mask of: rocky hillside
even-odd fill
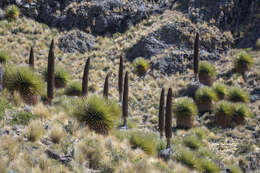
[[[0,172],[13,172],[18,173],[37,172],[146,173],[183,173],[190,172],[215,173],[260,172],[260,87],[260,50],[259,15],[260,0],[218,0],[214,1],[202,0],[53,0],[0,0],[0,58],[1,66],[5,71],[0,70],[3,89],[0,96],[0,155],[2,160],[0,164]],[[233,119],[226,126],[218,120],[217,116],[221,101],[220,97],[215,97],[218,93],[217,84],[223,84],[224,88],[220,89],[226,95],[222,99],[227,101],[226,108],[229,104],[235,108],[241,105],[232,96],[235,87],[241,89],[233,95],[239,95],[239,102],[243,102],[240,113],[247,117],[241,125]],[[194,45],[196,34],[199,34],[199,60],[210,62],[205,68],[212,77],[211,81],[214,85],[203,83],[203,77],[194,78]],[[118,85],[120,63],[124,63],[123,70],[125,75],[128,71],[128,115],[123,100],[119,101],[120,94]],[[166,136],[170,145],[166,145],[166,138],[159,133],[161,119],[158,115],[161,109],[160,96],[162,88],[165,88]],[[54,98],[50,101],[48,69],[48,59],[55,56],[55,83]],[[177,106],[181,99],[187,96],[192,120],[179,120]],[[208,109],[202,110],[195,92],[206,87],[212,101]],[[88,79],[88,97],[81,100],[82,88],[81,83],[84,73],[84,68],[89,70]],[[245,73],[236,67],[236,57],[244,57],[250,65]],[[122,126],[126,113],[128,127]],[[172,96],[167,98],[168,88],[172,88]],[[94,117],[100,112],[101,121],[87,116]],[[11,85],[12,78],[22,82]],[[92,114],[90,105],[99,111]],[[85,66],[87,59],[90,59],[90,66]],[[109,89],[107,96],[105,86],[105,82]],[[104,95],[109,100],[102,100]],[[184,115],[185,109],[179,112]],[[28,64],[34,69],[27,68]],[[179,125],[180,121],[185,128]],[[14,78],[19,73],[20,77]],[[52,39],[54,44],[50,46]]]

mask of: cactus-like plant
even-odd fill
[[[88,82],[89,74],[90,62],[90,58],[88,58],[85,65],[84,72],[82,80],[82,96],[87,96],[88,92]]]
[[[19,17],[20,13],[20,11],[18,7],[14,5],[10,5],[6,8],[5,12],[6,10],[6,16],[10,19],[17,19]]]
[[[236,104],[234,104],[234,112],[233,117],[234,121],[238,124],[243,124],[245,123],[245,119],[246,117],[250,117],[252,114],[250,110],[247,105],[240,103]]]
[[[170,148],[171,147],[170,142],[170,140],[172,136],[172,88],[169,88],[167,96],[166,110],[165,121],[165,135],[167,139],[167,148]]]
[[[215,111],[215,116],[217,124],[224,128],[229,127],[231,124],[232,116],[234,113],[234,108],[233,104],[227,101],[221,101],[217,103]]]
[[[48,60],[47,77],[47,92],[48,102],[51,106],[52,104],[52,100],[54,97],[54,90],[55,82],[54,84],[55,80],[54,75],[55,62],[54,47],[54,39],[53,39],[50,46],[49,51]]]
[[[176,121],[177,127],[182,128],[192,128],[194,123],[194,115],[195,117],[198,113],[197,107],[192,98],[185,97],[183,98],[178,99],[174,105],[173,110],[176,117]]]
[[[32,46],[30,50],[29,61],[29,66],[32,68],[34,68],[34,50]]]
[[[123,59],[121,55],[120,59],[119,70],[118,83],[119,97],[119,102],[123,101],[122,100],[123,85]]]
[[[205,85],[212,86],[212,84],[213,84],[216,77],[216,71],[213,65],[210,63],[206,61],[202,61],[201,63],[200,61],[198,72],[200,84],[201,83]]]
[[[242,52],[237,56],[235,57],[234,66],[235,69],[237,73],[239,73],[243,74],[247,71],[252,67],[254,62],[252,57],[248,54],[246,52]]]
[[[242,89],[238,87],[234,87],[230,89],[228,96],[228,100],[234,102],[239,102],[248,103],[249,101],[249,93],[248,93]]]
[[[124,81],[124,85],[123,98],[123,102],[122,107],[123,117],[124,121],[123,126],[127,128],[127,124],[128,110],[128,72],[126,72]]]
[[[214,89],[218,97],[218,100],[222,100],[226,98],[228,94],[228,87],[226,85],[219,83],[218,84],[214,84]]]
[[[88,96],[87,100],[82,100],[82,101],[74,111],[73,114],[75,116],[82,122],[86,124],[90,129],[95,131],[97,133],[104,134],[102,135],[107,135],[112,128],[116,125],[116,119],[119,118],[121,111],[120,112],[120,107],[114,102],[109,101],[108,103],[103,97],[95,96],[97,95],[93,95],[89,97]]]
[[[109,79],[110,73],[108,73],[105,79],[104,88],[103,93],[104,99],[105,97],[108,101],[109,86]]]
[[[18,91],[25,103],[30,105],[34,105],[38,103],[38,99],[41,91],[43,88],[42,80],[40,76],[34,72],[28,67],[9,67],[8,69],[7,67],[4,77],[4,85],[7,89],[11,91],[11,92]]]
[[[212,88],[207,87],[203,87],[203,88],[198,89],[195,94],[195,100],[198,107],[199,111],[203,113],[203,112],[212,111],[213,107],[215,101],[217,101],[217,96],[215,92]]]
[[[163,87],[162,89],[160,98],[159,111],[159,117],[158,115],[159,119],[159,125],[158,123],[160,135],[161,139],[163,137],[163,133],[165,129],[165,119],[164,106],[165,102],[164,104],[165,100],[165,91]]]
[[[198,73],[199,57],[199,46],[200,42],[199,38],[199,34],[197,32],[194,44],[194,50],[193,65],[195,77],[196,80],[197,78]]]
[[[138,57],[140,58],[136,58],[133,63],[134,67],[134,69],[135,73],[136,73],[140,76],[144,75],[146,73],[150,66],[148,62],[144,58]]]
[[[0,63],[3,64],[7,63],[10,58],[9,56],[6,52],[2,51],[0,51]]]

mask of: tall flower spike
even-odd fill
[[[88,58],[85,65],[83,77],[82,82],[82,96],[87,96],[88,92],[88,84],[89,72],[90,62],[90,58]]]
[[[122,112],[123,112],[124,123],[124,127],[127,127],[127,123],[128,111],[128,72],[126,72],[125,77],[124,84],[123,99],[123,103],[122,108],[123,108]]]
[[[194,69],[195,79],[197,79],[198,73],[199,59],[199,48],[200,44],[199,35],[197,32],[194,44],[194,59],[193,57],[194,63]]]
[[[162,89],[160,98],[159,113],[159,122],[158,126],[159,126],[160,137],[162,138],[163,137],[163,133],[165,128],[165,116],[164,111],[165,97],[164,99],[165,91],[163,87]]]
[[[123,60],[122,55],[120,58],[119,71],[118,84],[119,96],[119,100],[121,103],[122,99],[123,85]]]
[[[104,99],[105,97],[108,101],[109,86],[109,79],[110,73],[108,73],[105,79],[104,88],[103,93]]]
[[[52,105],[52,100],[54,97],[54,81],[55,83],[54,74],[55,59],[54,50],[54,39],[53,39],[50,46],[48,58],[48,62],[47,75],[47,95],[49,104]]]
[[[165,127],[165,133],[167,140],[167,148],[170,148],[171,147],[170,142],[170,140],[172,136],[172,90],[173,89],[169,88],[167,96],[166,111]]]
[[[33,47],[31,47],[29,59],[29,66],[32,68],[34,68],[34,51]]]

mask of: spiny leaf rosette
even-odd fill
[[[239,104],[234,104],[234,108],[233,119],[238,125],[245,124],[245,118],[250,117],[251,117],[252,114],[250,110],[247,105],[242,103],[237,103]]]
[[[195,117],[198,113],[198,110],[196,105],[193,100],[193,99],[186,97],[185,97],[177,100],[173,107],[173,110],[177,120],[176,121],[177,127],[180,128],[192,128],[194,124],[194,115]]]
[[[228,91],[228,86],[225,85],[220,83],[214,84],[214,88],[213,86],[215,92],[216,92],[218,99],[219,100],[223,100],[227,97],[228,93],[229,89]]]
[[[4,76],[4,85],[7,89],[11,91],[11,92],[18,91],[21,96],[26,104],[33,105],[37,104],[39,95],[43,88],[43,85],[41,76],[35,73],[31,68],[27,67],[10,67],[6,69],[6,72]]]
[[[217,101],[217,95],[213,89],[209,87],[205,87],[198,89],[195,94],[195,100],[197,105],[200,112],[203,112],[212,111],[213,107],[215,101]]]
[[[232,102],[239,102],[248,103],[250,99],[249,93],[245,91],[241,88],[237,87],[234,87],[230,89],[228,96],[228,100]]]
[[[234,66],[237,73],[241,73],[242,74],[249,70],[250,70],[250,69],[253,65],[254,62],[252,57],[245,52],[242,52],[237,56],[235,58]]]
[[[198,71],[199,75],[199,79],[200,83],[204,84],[205,85],[212,86],[212,84],[213,84],[216,77],[216,72],[214,66],[210,63],[206,61],[201,61],[203,62],[200,62]]]
[[[107,135],[109,132],[114,126],[116,122],[120,115],[120,108],[115,102],[109,101],[108,104],[105,98],[96,95],[92,95],[85,100],[84,99],[75,110],[74,112],[74,116],[75,116],[81,121],[87,125],[90,129],[95,131],[95,132],[100,134]]]
[[[233,114],[234,114],[234,108],[233,104],[227,101],[221,101],[217,103],[215,111],[215,116],[217,124],[224,128],[229,127],[230,127]]]

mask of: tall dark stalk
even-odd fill
[[[82,80],[82,96],[87,96],[88,92],[88,84],[89,72],[90,62],[90,58],[88,58],[85,64],[84,72]]]
[[[119,100],[121,103],[122,99],[123,85],[123,60],[122,55],[120,58],[119,71],[118,84],[119,96]]]
[[[34,68],[34,51],[33,47],[31,47],[29,59],[29,66],[32,68]]]
[[[127,124],[128,110],[128,72],[126,72],[125,77],[124,84],[123,99],[123,103],[122,108],[123,110],[122,109],[123,114],[124,122],[123,126],[127,128]]]
[[[170,148],[171,147],[170,140],[172,136],[172,90],[173,89],[169,88],[167,96],[166,111],[165,127],[165,135],[167,139],[167,148]]]
[[[109,86],[109,79],[110,73],[108,73],[105,79],[104,87],[103,94],[104,98],[108,100]]]
[[[198,73],[199,59],[199,48],[200,44],[199,35],[197,32],[194,44],[194,59],[193,57],[194,63],[194,69],[195,79],[197,79]]]
[[[55,60],[54,49],[54,40],[52,40],[49,51],[48,60],[47,77],[47,95],[49,104],[52,105],[52,100],[54,97],[54,86],[55,82],[54,73]]]
[[[161,139],[163,137],[163,133],[165,128],[165,121],[164,106],[165,98],[164,100],[165,91],[163,87],[162,89],[160,98],[159,113],[159,125],[158,123],[160,135]]]

